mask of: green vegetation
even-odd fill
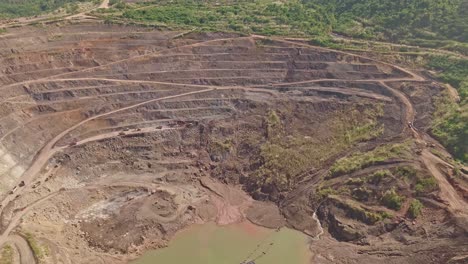
[[[212,138],[208,146],[208,151],[210,154],[210,158],[214,161],[220,161],[224,159],[230,153],[233,146],[231,139],[219,140],[221,139]]]
[[[282,130],[282,126],[280,118],[276,112],[277,111],[270,110],[266,119],[266,123],[267,129],[266,127],[267,138],[272,139],[276,137],[280,137],[283,132]]]
[[[452,170],[454,176],[456,177],[460,177],[462,176],[461,167],[460,168],[459,164],[455,164],[454,168]]]
[[[300,140],[286,145],[278,143],[268,143],[261,146],[261,156],[263,160],[263,163],[260,169],[256,172],[257,176],[265,179],[265,184],[273,184],[283,190],[287,190],[293,177],[301,173],[305,167],[306,168],[309,161],[306,155],[308,150],[309,149],[300,149]]]
[[[416,199],[412,201],[408,210],[408,216],[414,219],[418,217],[421,213],[421,212],[424,207],[422,203],[418,200]]]
[[[76,11],[78,7],[77,3],[82,2],[89,2],[92,0],[5,0],[0,2],[0,18],[12,18],[19,17],[32,16],[53,11],[57,9],[65,7],[67,10],[67,12],[71,12]],[[96,2],[95,0],[92,1]]]
[[[232,147],[232,143],[231,140],[227,139],[224,142],[216,140],[212,140],[211,144],[210,145],[210,152],[214,151],[217,152],[229,152]]]
[[[25,233],[24,236],[26,240],[31,248],[36,259],[37,259],[39,263],[43,263],[46,256],[49,254],[48,249],[40,245],[36,239],[35,239],[31,233]]]
[[[384,211],[377,211],[371,210],[360,205],[362,204],[349,199],[345,199],[335,196],[331,196],[330,198],[336,206],[346,212],[347,217],[355,219],[367,224],[372,225],[380,221],[394,217],[391,214]]]
[[[0,264],[12,264],[13,262],[13,249],[10,245],[6,244],[2,249],[0,255]]]
[[[449,84],[456,88],[460,97],[460,104],[455,104],[448,94],[443,94],[435,100],[436,110],[432,127],[432,132],[437,139],[441,141],[456,158],[464,162],[468,162],[468,116],[467,112],[468,104],[468,60],[466,59],[444,56],[431,56],[427,63],[427,67],[438,72],[437,76],[440,80]]]
[[[385,206],[390,209],[397,210],[401,209],[402,204],[406,198],[403,196],[398,195],[395,189],[394,189],[387,191],[382,198],[382,204]]]
[[[402,144],[386,145],[378,147],[371,151],[365,153],[359,152],[355,153],[350,156],[342,158],[336,161],[331,168],[330,171],[331,176],[337,176],[353,172],[377,163],[385,161],[392,158],[403,157],[409,150],[409,146],[403,142]]]
[[[365,183],[365,179],[364,179],[360,177],[356,178],[351,178],[346,181],[346,184],[349,185],[361,185]]]
[[[378,185],[385,179],[392,176],[392,173],[388,170],[380,170],[376,171],[372,174],[368,176],[365,177],[351,178],[346,181],[347,186],[348,185],[361,185],[367,183],[373,184],[374,185]]]
[[[363,210],[364,214],[363,218],[366,223],[370,224],[374,224],[376,223],[392,217],[392,215],[391,215],[386,212],[372,212]],[[362,211],[361,212],[362,214]]]
[[[147,2],[132,4],[126,4],[119,0],[111,0],[113,12],[107,18],[119,18],[170,27],[215,31],[232,31],[270,35],[291,35],[311,37],[316,41],[327,46],[331,44],[328,37],[331,31],[358,38],[384,40],[434,48],[444,48],[455,51],[468,52],[468,17],[464,12],[468,7],[468,2],[461,0],[421,0],[397,2],[393,1],[369,0],[351,0],[347,1],[339,0],[243,0],[237,1],[227,0],[223,1],[167,0]]]
[[[430,152],[433,154],[443,160],[446,161],[449,159],[451,159],[445,155],[440,151],[438,149],[432,148],[431,147]]]
[[[373,224],[377,223],[393,216],[391,215],[386,212],[375,212],[367,210],[358,206],[342,203],[341,206],[346,210],[347,214],[348,217],[356,219],[363,222],[367,224]]]
[[[377,118],[382,115],[382,105],[377,105],[362,112],[352,109],[339,113],[335,113],[326,120],[324,125],[330,130],[330,137],[328,142],[318,141],[314,138],[295,134],[292,131],[288,136],[282,125],[280,115],[274,111],[270,111],[265,119],[267,140],[260,148],[260,158],[259,162],[261,165],[253,175],[263,184],[273,184],[280,190],[287,190],[295,177],[304,173],[329,158],[358,142],[372,139],[383,133],[383,127],[378,124]]]
[[[468,60],[463,58],[453,57],[455,56],[437,55],[433,55],[428,58],[427,67],[433,70],[439,71],[438,78],[442,81],[450,84],[458,90],[462,101],[466,99],[468,95]]]
[[[373,191],[365,187],[362,187],[361,185],[361,187],[353,189],[352,192],[352,197],[357,200],[362,202],[367,201],[368,201],[371,196],[373,195]]]
[[[396,41],[411,41],[424,40],[431,45],[433,40],[453,40],[463,42],[468,42],[468,16],[465,14],[468,9],[468,2],[463,0],[441,0],[437,1],[431,0],[397,1],[366,0],[305,0],[302,2],[310,2],[324,6],[331,15],[335,18],[333,26],[333,30],[343,34],[361,38],[374,39],[382,39]]]
[[[417,174],[417,172],[413,167],[407,166],[401,166],[397,168],[394,173],[398,176],[403,178],[405,181],[409,181],[416,178]]]
[[[367,178],[367,182],[372,184],[376,185],[380,184],[382,180],[386,178],[391,176],[392,175],[390,171],[386,170],[378,170],[368,177]]]
[[[436,110],[433,121],[431,132],[454,156],[456,158],[464,162],[468,162],[468,115],[466,110],[468,107],[466,98],[458,105],[452,101],[448,94],[443,94],[435,99]],[[466,87],[468,88],[468,82],[465,82]]]
[[[415,188],[416,193],[420,194],[427,193],[437,190],[438,186],[436,179],[431,176],[429,177],[423,178],[418,180],[416,184],[414,190]]]
[[[332,18],[321,6],[298,0],[282,1],[254,0],[224,1],[220,3],[212,1],[177,0],[169,1],[158,1],[156,6],[145,4],[136,5],[136,7],[124,9],[121,18],[178,28],[196,29],[210,31],[234,31],[248,33],[255,33],[267,35],[296,35],[307,36],[328,34],[331,30]]]
[[[407,166],[401,166],[394,171],[394,175],[403,178],[405,181],[413,186],[414,184],[414,191],[419,195],[437,190],[438,186],[437,180],[433,176],[429,175],[418,175],[418,173],[413,167]]]
[[[318,200],[322,200],[330,196],[330,195],[334,195],[338,193],[337,192],[335,189],[328,187],[326,188],[318,188],[317,192],[316,192],[318,199]]]

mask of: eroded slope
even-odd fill
[[[320,220],[326,233],[310,246],[318,262],[344,262],[349,258],[371,263],[382,257],[394,262],[427,261],[446,262],[466,254],[466,182],[463,175],[452,184],[452,166],[433,155],[431,149],[444,150],[425,134],[433,109],[432,94],[439,94],[444,88],[402,68],[354,55],[313,47],[300,41],[216,33],[210,34],[156,31],[143,28],[80,23],[15,29],[0,37],[1,97],[0,138],[2,155],[1,182],[2,206],[0,243],[11,241],[13,234],[19,234],[37,245],[36,260],[54,263],[115,263],[133,257],[144,249],[164,246],[176,231],[192,223],[210,221],[226,224],[247,219],[255,223],[270,227],[291,226],[315,238],[321,234]],[[413,211],[417,200],[425,206],[415,224]]]

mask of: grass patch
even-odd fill
[[[282,135],[284,133],[280,118],[275,110],[270,110],[266,118],[266,128],[267,138],[272,139],[276,138]]]
[[[393,174],[388,170],[378,170],[371,175],[367,177],[366,181],[369,183],[376,185],[380,184],[382,180],[386,178],[391,176]]]
[[[392,218],[393,216],[392,214],[385,212],[375,212],[365,211],[365,216],[368,222],[374,224],[374,223],[382,221],[386,219]]]
[[[454,176],[457,177],[462,177],[462,175],[461,166],[459,164],[455,164],[455,165],[452,171]]]
[[[211,144],[210,145],[210,149],[211,151],[222,152],[228,152],[230,151],[232,147],[232,143],[231,140],[227,139],[224,141],[212,140]]]
[[[359,111],[352,109],[338,113],[334,113],[327,120],[325,125],[330,128],[330,137],[328,142],[318,142],[313,138],[295,134],[292,131],[288,136],[282,124],[280,114],[271,110],[265,118],[265,124],[267,137],[267,141],[260,146],[260,158],[258,162],[261,166],[254,172],[253,176],[259,181],[259,185],[268,184],[273,184],[281,190],[287,190],[291,185],[296,177],[316,166],[320,165],[325,160],[348,148],[358,142],[369,140],[378,136],[383,132],[383,127],[379,125],[377,121],[378,117],[382,115],[381,104],[370,108],[365,111]]]
[[[383,205],[390,209],[397,210],[401,209],[402,204],[406,198],[403,196],[398,195],[396,191],[394,189],[386,191],[381,201]]]
[[[218,162],[224,159],[231,151],[233,147],[232,141],[229,139],[225,139],[224,141],[214,138],[212,138],[208,146],[208,152],[210,153],[210,157],[213,161]]]
[[[392,215],[386,212],[380,211],[370,211],[363,208],[359,206],[352,205],[345,202],[340,201],[337,205],[346,211],[346,215],[351,218],[358,220],[367,224],[372,225],[378,222],[385,220],[385,219],[393,217]]]
[[[417,194],[422,194],[431,192],[437,190],[438,186],[438,184],[435,178],[431,176],[430,177],[419,179],[416,184],[414,188]]]
[[[423,204],[418,200],[416,199],[412,201],[408,210],[408,216],[414,219],[418,217],[421,213],[423,208],[424,208]]]
[[[360,187],[352,190],[352,197],[357,200],[361,202],[363,202],[368,201],[371,196],[373,195],[373,191],[365,187]]]
[[[0,264],[13,264],[13,248],[10,246],[12,245],[6,244],[2,249],[0,255]]]
[[[261,167],[256,172],[256,176],[262,178],[266,184],[273,184],[282,190],[288,189],[293,177],[296,175],[300,174],[309,162],[307,156],[305,156],[307,149],[297,149],[301,146],[296,142],[292,142],[288,145],[272,143],[267,143],[261,146],[261,156],[263,163]]]
[[[351,178],[347,180],[346,180],[345,184],[350,185],[363,185],[367,183],[373,185],[377,185],[381,184],[383,180],[392,177],[392,173],[388,170],[378,170],[373,173],[367,176],[360,177],[356,178]]]
[[[463,162],[468,162],[468,117],[466,99],[458,105],[452,101],[450,97],[446,94],[443,94],[435,99],[436,110],[431,128],[431,132],[455,157]],[[463,83],[468,90],[468,81]]]
[[[337,194],[337,191],[334,189],[330,187],[326,187],[328,188],[322,188],[318,189],[316,193],[318,198],[318,200],[322,200],[330,196],[330,195],[334,195]]]
[[[356,178],[351,178],[346,181],[346,184],[349,185],[361,185],[365,183],[366,181],[366,180],[360,177]]]
[[[397,168],[396,168],[395,172],[394,172],[396,176],[398,176],[402,178],[407,182],[408,182],[416,178],[417,176],[417,171],[413,167],[407,166],[401,166]]]
[[[452,101],[447,92],[441,94],[434,102],[436,109],[431,129],[432,134],[450,151],[455,158],[464,162],[468,162],[468,114],[467,110],[468,92],[468,59],[444,55],[434,55],[429,57],[425,67],[437,71],[436,75],[438,79],[453,86],[458,92],[460,99],[458,104]]]
[[[419,175],[418,176],[418,172],[413,167],[407,166],[402,166],[394,169],[394,175],[402,178],[408,183],[414,186],[414,191],[419,195],[437,190],[438,186],[437,180],[433,176],[425,175],[427,176]]]
[[[347,157],[342,158],[336,161],[332,166],[330,170],[330,175],[333,177],[353,172],[361,169],[387,160],[392,158],[403,157],[407,155],[409,151],[409,147],[407,143],[400,143],[402,144],[385,145],[378,147],[371,151],[363,153],[359,152],[353,154]]]
[[[27,232],[28,233],[24,233],[24,236],[26,240],[31,248],[36,259],[37,259],[39,263],[44,263],[44,260],[49,253],[48,248],[46,248],[40,245],[37,240],[36,240],[32,234]]]
[[[466,99],[468,92],[468,87],[464,82],[468,81],[468,61],[467,59],[444,55],[433,55],[429,56],[426,67],[430,69],[438,71],[437,77],[442,81],[450,84],[458,90],[462,100]]]

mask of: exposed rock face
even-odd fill
[[[256,224],[272,228],[288,226],[320,239],[313,242],[311,246],[316,263],[374,263],[378,260],[393,263],[463,263],[468,252],[466,226],[466,182],[450,185],[451,170],[449,165],[432,154],[428,146],[436,143],[425,134],[434,108],[432,98],[442,91],[442,87],[402,68],[355,55],[310,46],[305,42],[225,34],[190,34],[175,38],[181,32],[167,32],[127,26],[106,25],[93,22],[40,28],[26,27],[8,30],[10,34],[0,37],[0,101],[0,161],[0,193],[2,197],[1,231],[5,237],[19,231],[31,233],[53,252],[47,261],[54,263],[124,262],[146,249],[165,246],[174,233],[190,224],[211,221],[227,224],[247,219]],[[409,208],[417,197],[424,205],[415,221],[408,217]],[[25,186],[15,187],[23,181]]]

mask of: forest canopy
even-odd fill
[[[37,15],[43,13],[50,12],[69,4],[81,2],[89,2],[89,0],[0,0],[0,18],[7,18],[24,17]]]

